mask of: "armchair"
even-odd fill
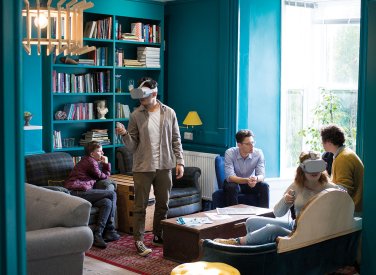
[[[224,192],[223,188],[225,180],[225,161],[223,156],[217,156],[215,160],[215,169],[217,181],[217,185],[218,189],[212,195],[212,208],[214,209],[227,206],[225,204]],[[263,181],[258,184],[262,184],[263,190],[267,191],[262,194],[238,194],[238,200],[239,204],[243,204],[255,206],[269,208],[269,185]],[[267,204],[261,205],[259,201],[267,202]]]
[[[235,267],[243,274],[326,274],[346,265],[352,265],[355,261],[362,224],[361,218],[353,218],[354,204],[350,196],[346,193],[335,189],[322,191],[309,202],[297,218],[297,226],[295,231],[287,237],[279,237],[276,242],[262,245],[252,246],[246,245],[242,246],[224,245],[208,240],[203,240],[203,261],[226,263]]]
[[[68,177],[74,166],[73,160],[70,154],[63,152],[55,152],[51,153],[39,154],[25,156],[26,172],[26,181],[27,183],[43,187],[57,191],[61,191],[69,194],[69,190],[64,187],[64,182]],[[97,207],[91,207],[90,214],[89,225],[94,225],[96,221],[99,210]],[[93,188],[104,189],[113,189],[116,187],[111,184],[110,186],[101,186],[97,184]]]
[[[174,167],[172,170],[172,176],[173,186],[170,195],[168,215],[168,218],[190,214],[201,211],[201,192],[198,180],[201,174],[201,170],[197,167],[185,167],[184,170],[184,177],[178,180],[176,178],[176,171]],[[133,161],[133,157],[131,152],[125,147],[119,147],[117,150],[116,155],[118,162],[118,168],[122,174],[126,174],[131,175],[132,173]]]
[[[77,197],[71,196],[62,192],[57,192],[25,183],[26,197],[26,220],[27,266],[29,275],[60,274],[68,274],[77,275],[82,274],[83,270],[84,253],[91,247],[93,240],[93,235],[88,225],[89,216],[91,204],[87,201]]]

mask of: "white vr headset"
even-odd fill
[[[140,99],[145,98],[149,96],[154,92],[157,92],[158,90],[156,86],[154,89],[150,89],[149,87],[143,87],[143,85],[147,82],[151,80],[145,80],[147,81],[143,81],[138,88],[136,88],[130,91],[131,97],[133,99]]]
[[[327,165],[325,161],[321,159],[314,159],[316,160],[311,159],[307,159],[300,164],[300,166],[305,173],[319,173],[325,171]]]

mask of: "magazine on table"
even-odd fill
[[[181,225],[192,226],[199,226],[203,224],[209,224],[214,222],[207,217],[202,217],[190,218],[180,217],[178,218],[177,219],[177,223]]]

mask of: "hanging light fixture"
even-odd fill
[[[49,55],[54,49],[57,55],[61,53],[75,55],[83,54],[96,49],[94,46],[83,46],[83,11],[94,6],[92,2],[73,0],[65,4],[65,7],[62,6],[66,0],[62,0],[58,1],[56,8],[52,8],[51,5],[52,0],[47,1],[46,7],[41,7],[40,0],[36,0],[36,8],[31,10],[29,0],[24,0],[25,8],[22,12],[23,18],[24,16],[26,37],[22,41],[24,48],[29,55],[31,54],[31,45],[37,45],[37,52],[40,56],[42,44],[46,46],[46,54]],[[32,22],[34,22],[34,28]]]

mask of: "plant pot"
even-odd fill
[[[30,121],[32,118],[32,116],[24,116],[24,122],[25,120],[24,125],[25,126],[30,126]]]

